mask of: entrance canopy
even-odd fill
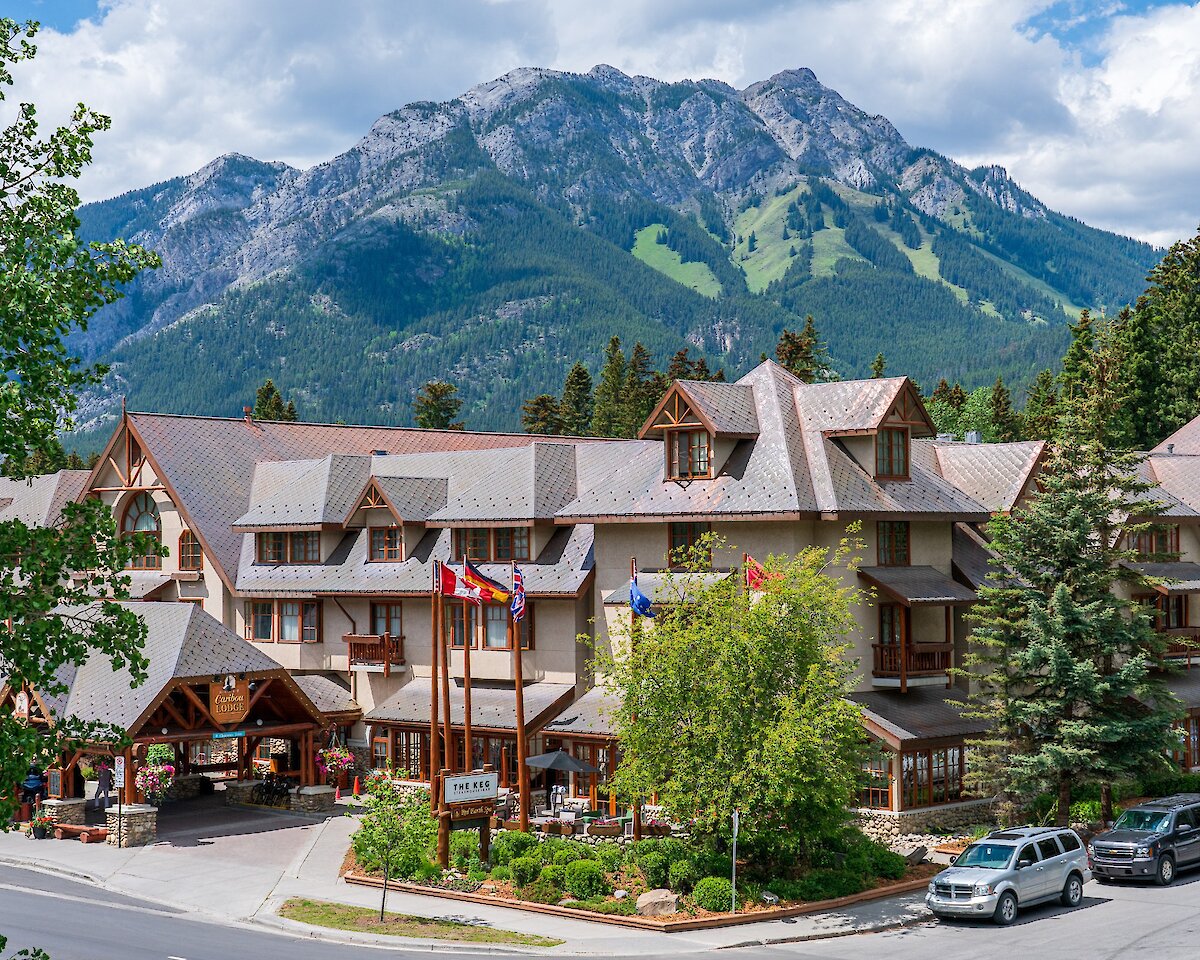
[[[1200,563],[1184,562],[1126,562],[1121,565],[1140,574],[1152,582],[1156,591],[1167,596],[1174,596],[1200,593]]]
[[[977,596],[974,590],[964,586],[932,566],[871,566],[859,568],[859,576],[889,598],[905,606],[938,606],[969,605],[976,602]]]

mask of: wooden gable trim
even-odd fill
[[[680,381],[675,381],[649,415],[637,435],[637,439],[646,439],[651,431],[684,428],[704,428],[712,435],[716,435],[717,431],[714,425],[699,407],[694,398],[689,395]],[[679,407],[681,402],[694,419],[685,421]],[[664,423],[657,422],[664,415],[671,419]]]
[[[902,386],[880,425],[883,427],[898,426],[910,427],[910,436],[936,436],[937,432],[936,426],[929,415],[921,398],[912,382],[906,377]],[[922,428],[928,432],[919,434],[915,428]]]
[[[119,478],[124,480],[123,474],[112,460],[113,450],[122,434],[122,432],[128,430],[128,414],[123,412],[122,417],[108,442],[101,452],[97,461],[93,467],[84,488],[85,495],[92,492],[99,479],[100,475],[107,466],[112,465],[117,472]]]
[[[345,528],[359,510],[386,507],[392,515],[397,524],[404,524],[404,519],[394,504],[387,496],[385,492],[376,482],[375,478],[371,476],[355,503],[343,520],[341,526]],[[368,498],[373,498],[374,502],[367,503]]]
[[[231,594],[236,594],[235,584],[215,553],[211,548],[199,526],[194,521],[184,502],[177,494],[170,479],[165,473],[140,434],[136,430],[132,421],[126,414],[127,429],[133,432],[140,446],[146,461],[150,464],[168,496],[190,530],[199,542],[203,553],[217,573],[222,582],[229,590]]]

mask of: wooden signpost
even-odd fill
[[[465,774],[452,774],[443,767],[436,788],[440,801],[438,816],[438,863],[444,870],[449,864],[449,837],[452,830],[478,829],[480,834],[480,861],[487,863],[490,855],[490,824],[498,795],[499,777],[490,764],[486,764],[482,769]]]

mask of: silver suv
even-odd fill
[[[1023,827],[997,831],[971,844],[944,870],[931,880],[925,900],[928,907],[939,918],[962,917],[990,917],[998,924],[1007,925],[1015,920],[1019,908],[1055,899],[1070,907],[1078,906],[1083,897],[1083,886],[1091,877],[1086,851],[1078,835],[1070,829]]]

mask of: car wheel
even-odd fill
[[[994,911],[993,920],[999,925],[1009,925],[1015,921],[1017,914],[1017,898],[1011,891],[1007,891],[1001,895]]]
[[[1061,896],[1061,903],[1065,906],[1073,908],[1079,906],[1083,897],[1083,884],[1079,874],[1072,874],[1067,880],[1064,886]]]
[[[1166,886],[1171,884],[1175,877],[1175,863],[1173,859],[1170,855],[1165,855],[1160,858],[1155,878],[1156,883],[1161,886]]]

